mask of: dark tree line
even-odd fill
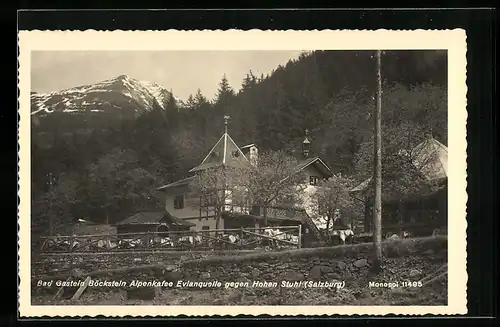
[[[271,74],[256,76],[250,70],[242,82],[240,91],[232,89],[225,75],[221,79],[215,98],[210,102],[199,88],[181,105],[172,97],[167,100],[166,111],[157,108],[134,119],[120,119],[104,113],[79,116],[61,114],[38,118],[32,132],[32,216],[34,229],[47,234],[47,217],[52,214],[61,226],[80,218],[112,222],[122,219],[137,210],[163,207],[162,199],[157,196],[156,187],[186,176],[191,168],[200,162],[223,132],[223,115],[230,115],[229,132],[238,145],[256,143],[260,151],[283,150],[292,153],[299,151],[305,128],[309,129],[312,139],[312,154],[321,156],[336,171],[354,177],[365,177],[369,170],[362,159],[373,134],[372,113],[375,103],[375,60],[373,51],[314,51],[279,66]],[[445,51],[387,51],[382,61],[383,90],[383,128],[390,130],[390,139],[397,140],[398,135],[409,128],[397,128],[404,125],[420,133],[432,132],[439,141],[447,144],[447,59]],[[51,188],[48,180],[49,172],[56,177]]]

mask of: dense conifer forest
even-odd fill
[[[58,113],[32,118],[32,227],[35,234],[48,234],[48,215],[54,215],[57,231],[80,218],[100,222],[112,222],[123,219],[139,210],[157,210],[164,205],[156,190],[159,186],[186,176],[189,170],[201,161],[223,132],[223,115],[230,115],[229,133],[239,146],[255,143],[260,151],[283,149],[291,153],[298,153],[305,129],[310,131],[312,142],[312,155],[322,157],[333,169],[360,181],[371,174],[369,149],[373,131],[372,113],[376,104],[376,68],[374,51],[316,51],[303,54],[298,58],[278,67],[270,74],[257,76],[249,70],[238,91],[232,88],[224,75],[214,100],[208,100],[206,95],[194,86],[192,96],[180,105],[172,95],[165,109],[155,108],[134,118],[121,118],[111,113],[76,115]],[[447,53],[439,51],[385,51],[382,63],[383,91],[382,99],[384,147],[396,149],[411,145],[429,133],[447,146]]]

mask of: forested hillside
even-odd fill
[[[86,112],[75,114],[56,112],[45,115],[32,115],[32,219],[35,233],[48,234],[48,215],[54,215],[58,228],[81,218],[104,222],[120,220],[137,210],[162,207],[155,190],[159,186],[182,177],[203,158],[223,132],[223,114],[230,114],[229,132],[239,146],[255,142],[260,151],[282,149],[298,151],[306,128],[311,132],[313,155],[320,155],[336,171],[361,179],[370,173],[366,151],[373,133],[373,121],[371,114],[375,106],[376,82],[374,51],[314,51],[278,67],[269,76],[256,76],[250,71],[242,83],[241,90],[233,90],[225,77],[221,80],[215,100],[211,101],[194,85],[193,95],[183,104],[177,103],[174,90],[162,104],[132,117],[124,117],[108,112]],[[385,146],[404,147],[409,141],[413,144],[429,132],[442,143],[447,144],[447,52],[433,51],[386,51],[382,63],[383,89],[383,125]]]

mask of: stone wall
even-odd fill
[[[74,281],[83,280],[90,274],[94,278],[105,281],[124,281],[128,283],[133,280],[147,281],[152,280],[159,280],[176,281],[180,276],[178,270],[179,265],[184,261],[201,259],[210,256],[224,257],[225,256],[244,255],[249,252],[237,251],[226,251],[222,252],[210,251],[199,252],[195,251],[182,251],[177,252],[166,252],[160,253],[134,252],[98,253],[94,254],[86,253],[63,254],[41,255],[33,258],[31,268],[31,295],[51,293],[55,293],[59,288],[55,283],[68,280]],[[39,287],[38,282],[43,281],[54,281],[47,287]],[[118,289],[115,287],[101,287],[102,292],[111,291]],[[77,288],[69,287],[66,291],[74,293]]]
[[[212,255],[220,256],[243,255],[249,253],[240,251],[209,252],[187,251],[177,252],[160,252],[156,253],[140,252],[100,253],[93,254],[89,253],[60,254],[46,255],[40,255],[34,258],[31,265],[32,279],[50,276],[59,276],[72,271],[83,274],[99,270],[113,269],[125,267],[161,264],[178,266],[181,262],[188,260],[200,259]]]
[[[360,283],[365,284],[367,279],[370,279],[370,269],[372,262],[373,244],[365,244],[349,245],[326,248],[318,248],[294,250],[270,253],[249,254],[244,256],[207,257],[207,258],[184,261],[180,266],[183,279],[193,281],[233,281],[238,282],[269,281],[273,282],[290,281],[344,281],[351,285]],[[440,264],[447,263],[447,241],[445,237],[433,237],[418,239],[408,239],[383,243],[383,254],[391,269],[404,268],[398,270],[403,278],[419,278],[428,272],[418,267],[417,262],[429,262],[425,267],[431,267],[430,261]]]
[[[253,285],[254,281],[277,283],[284,281],[334,281],[343,282],[351,288],[364,288],[372,278],[370,270],[372,263],[372,243],[322,248],[313,248],[275,252],[244,252],[238,251],[216,252],[127,253],[101,254],[95,255],[83,254],[42,256],[32,266],[32,294],[45,290],[53,293],[57,288],[46,288],[34,287],[41,278],[45,280],[65,280],[72,275],[76,279],[83,279],[87,276],[101,280],[123,280],[129,282],[133,280],[147,281],[152,280],[160,281],[164,280],[175,283],[179,281],[200,281],[228,283],[248,282]],[[384,270],[385,278],[409,279],[414,282],[431,273],[440,266],[447,262],[447,237],[428,237],[430,238],[396,240],[383,242]],[[108,290],[117,290],[113,287]]]

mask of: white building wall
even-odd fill
[[[317,227],[321,229],[326,228],[326,224],[327,218],[326,216],[319,215],[315,202],[312,198],[319,187],[308,184],[302,194],[300,206],[302,207],[313,221]]]

